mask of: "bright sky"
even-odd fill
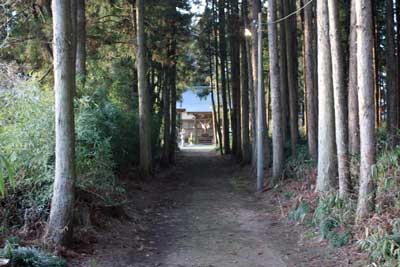
[[[191,90],[188,90],[182,94],[182,102],[177,102],[177,108],[183,108],[187,110],[185,111],[192,112],[199,112],[212,111],[212,104],[210,95],[206,96],[208,97],[202,98],[198,97],[198,95]]]
[[[193,20],[192,18],[192,23],[195,24],[197,23],[200,17],[198,17],[204,13],[204,11],[206,2],[205,1],[207,0],[190,0],[191,4],[191,11],[194,15]]]
[[[191,0],[191,9],[192,13],[198,14],[202,14],[204,12],[205,4],[206,3],[205,0]]]

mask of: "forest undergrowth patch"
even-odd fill
[[[304,238],[326,244],[342,251],[351,259],[355,261],[365,261],[367,266],[400,266],[400,153],[400,148],[387,149],[381,144],[382,148],[378,156],[377,163],[374,168],[374,179],[376,186],[374,193],[376,197],[375,206],[375,212],[367,219],[361,223],[355,225],[356,197],[350,194],[348,198],[343,199],[335,192],[322,195],[315,192],[314,188],[316,171],[307,161],[296,160],[288,163],[287,174],[294,178],[282,182],[281,186],[275,189],[274,196],[280,208],[280,217],[292,224],[302,225],[305,229]],[[357,181],[359,161],[355,156],[351,164],[353,186],[357,192]],[[305,176],[304,170],[308,170]]]

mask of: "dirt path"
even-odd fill
[[[131,218],[130,222],[114,221],[107,232],[99,237],[90,256],[85,257],[71,266],[110,267],[150,267],[154,266],[175,267],[254,267],[305,266],[346,266],[333,261],[330,252],[322,248],[305,248],[298,244],[298,234],[293,229],[273,220],[270,215],[271,207],[265,199],[255,196],[250,179],[244,175],[245,171],[230,160],[221,158],[211,151],[186,151],[181,154],[176,168],[172,174],[164,178],[157,189],[144,189],[148,192],[141,197],[146,206],[138,207],[140,199],[135,200],[138,204],[127,209],[127,214]],[[144,209],[144,214],[138,214],[137,209]],[[139,197],[133,194],[132,198]]]

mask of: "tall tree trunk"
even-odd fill
[[[305,64],[304,69],[306,92],[307,136],[308,142],[308,149],[311,159],[315,161],[317,160],[317,145],[318,127],[317,123],[318,103],[317,86],[315,82],[314,75],[316,68],[315,64],[316,52],[314,43],[316,38],[315,30],[314,17],[313,11],[315,3],[311,3],[311,5],[307,6],[304,10],[304,60]]]
[[[335,121],[338,168],[339,180],[339,193],[340,197],[345,197],[348,195],[350,187],[349,159],[348,154],[348,141],[347,108],[345,84],[344,64],[343,49],[342,51],[339,21],[339,10],[337,4],[337,0],[328,0],[329,20],[329,25],[330,43],[332,63],[332,78],[334,93]]]
[[[230,130],[229,124],[227,94],[227,90],[226,67],[226,47],[225,24],[225,0],[218,0],[219,25],[219,45],[220,59],[221,81],[222,100],[223,110],[223,116],[222,120],[223,124],[223,131],[224,139],[223,137],[224,149],[224,154],[230,154],[230,145],[229,128]]]
[[[394,15],[393,0],[386,0],[386,68],[387,72],[386,79],[386,84],[388,107],[388,122],[387,124],[389,137],[389,141],[391,145],[395,145],[398,125],[398,106],[399,102],[398,97],[399,92],[398,91],[397,84],[396,67],[395,40]]]
[[[397,14],[396,12],[397,24],[396,26],[397,30],[397,62],[396,66],[397,80],[397,91],[399,95],[398,96],[398,117],[398,127],[400,127],[400,1],[398,0],[396,2],[397,5],[396,6]]]
[[[170,135],[171,129],[170,107],[171,108],[170,94],[171,96],[170,89],[171,71],[170,66],[163,66],[165,85],[162,89],[163,109],[163,120],[164,124],[163,131],[163,146],[161,156],[161,166],[165,167],[169,166],[170,160],[169,161],[170,145],[171,137]]]
[[[76,58],[76,73],[78,81],[79,88],[82,89],[84,88],[86,80],[86,29],[85,4],[85,0],[77,0],[77,34],[76,39],[77,37]]]
[[[242,37],[240,38],[241,58],[240,63],[241,85],[240,89],[241,89],[240,99],[241,105],[241,111],[240,115],[241,121],[241,125],[240,129],[241,133],[241,141],[242,159],[242,163],[246,164],[250,163],[251,157],[250,145],[249,124],[249,86],[248,67],[247,52],[245,36],[244,32],[242,32]],[[247,0],[242,0],[242,26],[245,30],[247,23]]]
[[[214,37],[213,40],[214,44],[214,48],[215,68],[214,66],[215,74],[215,79],[216,101],[216,110],[217,108],[216,117],[218,137],[218,142],[221,155],[222,154],[224,154],[223,147],[223,139],[221,129],[222,131],[221,125],[222,127],[221,118],[221,108],[219,78],[219,60],[218,53],[219,49],[218,40],[218,28],[216,24],[217,16],[218,18],[217,11],[216,0],[212,0],[213,24]]]
[[[53,22],[54,72],[55,108],[55,178],[53,188],[53,194],[49,219],[44,237],[44,241],[47,245],[58,246],[66,246],[71,240],[73,231],[72,224],[74,208],[75,161],[74,115],[73,102],[73,93],[75,82],[74,54],[71,40],[73,34],[72,21],[72,13],[70,1],[58,0],[52,0]]]
[[[71,26],[72,32],[70,40],[71,44],[72,54],[72,61],[73,67],[72,74],[75,80],[76,78],[76,71],[75,66],[76,62],[77,50],[77,1],[79,0],[72,0],[70,1],[71,9]],[[73,95],[76,96],[76,81],[74,81],[73,86]]]
[[[274,180],[279,178],[282,176],[283,168],[283,153],[282,116],[281,96],[280,87],[280,73],[279,66],[277,36],[277,27],[275,22],[277,9],[275,0],[268,0],[268,12],[269,16],[268,21],[268,30],[270,70],[271,106],[272,104],[272,137],[273,161],[272,159],[273,166],[272,171]]]
[[[287,67],[288,69],[287,73],[288,77],[289,109],[290,133],[292,155],[295,156],[296,152],[296,148],[298,143],[298,117],[297,80],[297,60],[296,56],[297,52],[296,50],[297,48],[296,41],[297,43],[297,38],[296,17],[292,17],[284,22],[285,26],[287,59]],[[284,0],[283,2],[285,14],[290,14],[293,10],[293,3],[289,0]]]
[[[331,52],[330,48],[329,33],[328,4],[327,1],[317,1],[317,12],[318,56],[318,76],[319,110],[318,125],[319,129],[318,134],[318,170],[316,190],[320,192],[327,192],[332,188],[334,180],[333,179],[336,175],[336,162],[335,139],[335,130],[333,94],[332,73]]]
[[[360,166],[360,183],[357,208],[357,221],[359,222],[368,215],[370,210],[373,206],[373,198],[371,198],[371,192],[373,192],[372,168],[375,163],[375,123],[374,100],[373,60],[372,50],[373,44],[372,12],[371,1],[367,0],[356,0],[356,18],[357,40],[357,68],[358,72],[357,79],[359,91],[360,136],[360,151],[361,155]]]
[[[288,129],[289,129],[288,125],[289,120],[288,92],[288,79],[287,74],[288,70],[287,65],[286,42],[286,28],[285,23],[279,23],[279,44],[280,42],[279,49],[280,55],[279,60],[280,64],[280,80],[281,78],[280,85],[281,92],[282,110],[282,118],[283,136],[284,144],[288,137]],[[283,1],[280,1],[279,8],[280,17],[284,17],[286,14],[284,8]]]
[[[251,49],[252,65],[253,78],[254,102],[255,112],[258,108],[257,103],[258,94],[257,96],[257,86],[258,78],[257,67],[258,63],[257,54],[258,49],[257,26],[254,22],[251,28],[253,38],[252,39]],[[257,0],[251,0],[251,10],[250,14],[251,20],[257,22],[258,20],[258,13],[261,12],[261,1]],[[264,162],[266,166],[268,166],[269,160],[269,144],[268,137],[266,134],[262,137],[264,138],[263,142],[264,146]],[[263,87],[261,99],[262,110],[266,112],[266,104],[265,91]],[[255,170],[257,157],[256,158],[257,151],[253,145],[253,156],[252,165]],[[264,114],[263,118],[264,132],[267,133],[267,126],[266,117]],[[264,82],[261,83],[264,84]]]
[[[177,72],[175,58],[175,54],[176,52],[174,47],[175,45],[174,43],[173,45],[172,51],[173,55],[173,60],[171,68],[170,84],[170,88],[171,100],[170,98],[171,106],[171,119],[170,140],[169,159],[171,164],[175,164],[176,160],[176,150],[177,144],[176,121],[177,114],[176,107],[177,97],[176,78]],[[173,43],[177,42],[174,38]]]
[[[252,79],[253,83],[252,87],[253,91],[252,93],[253,97],[253,102],[252,104],[254,108],[254,129],[252,159],[252,166],[254,170],[256,169],[257,157],[257,151],[256,147],[257,139],[256,120],[257,104],[257,52],[258,48],[257,33],[257,27],[256,23],[258,19],[258,14],[261,9],[261,4],[260,0],[250,0],[250,19],[251,23],[250,28],[252,35],[250,47],[251,61]]]
[[[239,11],[238,0],[230,0],[230,10],[231,10],[229,27],[230,31],[230,37],[231,59],[231,70],[232,92],[232,107],[233,105],[232,114],[232,130],[234,153],[238,160],[242,159],[241,158],[241,137],[240,104],[240,87],[241,83],[240,78],[240,28]]]
[[[382,105],[380,102],[382,98],[381,91],[381,76],[379,72],[380,65],[379,54],[379,48],[380,44],[379,35],[379,26],[380,28],[379,22],[377,18],[377,5],[379,1],[371,0],[372,4],[373,31],[374,35],[373,55],[374,77],[374,83],[375,105],[375,123],[377,128],[381,126],[381,109]]]
[[[255,154],[256,148],[255,150],[256,140],[256,121],[255,100],[255,93],[254,88],[252,64],[251,53],[251,46],[250,42],[247,37],[246,40],[246,51],[247,55],[246,60],[247,58],[248,78],[248,84],[249,98],[250,120],[251,128],[250,126],[251,132],[250,131],[251,149],[251,160],[252,166],[255,166],[255,158],[256,160]]]
[[[348,114],[349,122],[348,120],[349,136],[349,151],[351,155],[359,154],[360,148],[359,123],[358,102],[358,98],[357,75],[357,42],[356,23],[355,2],[358,0],[351,0],[351,13],[350,24],[349,47],[349,66],[348,89]]]
[[[149,176],[152,171],[152,158],[151,135],[151,105],[150,94],[147,82],[146,50],[145,45],[144,20],[144,0],[136,0],[137,33],[137,52],[136,57],[137,63],[138,85],[139,109],[139,127],[140,149],[140,167],[141,171],[144,176]]]

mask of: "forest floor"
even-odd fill
[[[202,149],[198,151],[186,150],[179,153],[176,167],[149,181],[138,183],[127,182],[130,203],[123,208],[126,215],[108,219],[95,230],[89,230],[93,238],[86,238],[84,233],[79,237],[90,241],[78,243],[75,249],[77,253],[70,262],[70,266],[79,267],[151,267],[155,266],[170,267],[243,267],[318,266],[354,266],[344,251],[332,249],[317,238],[305,238],[303,226],[290,224],[282,216],[280,208],[270,191],[260,195],[254,194],[253,181],[248,177],[249,169],[234,164],[231,159],[218,156],[214,151]]]

